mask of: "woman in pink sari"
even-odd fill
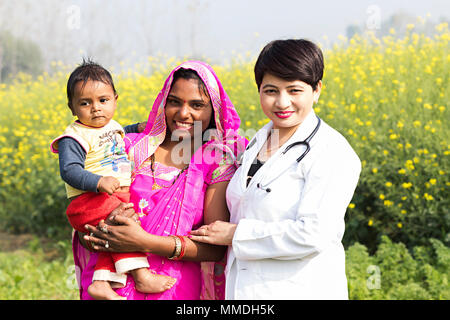
[[[240,119],[212,68],[203,62],[188,61],[175,68],[170,74],[154,103],[144,132],[126,135],[127,151],[130,159],[134,165],[130,190],[132,203],[140,221],[118,214],[109,220],[115,223],[99,224],[99,229],[92,226],[87,226],[91,234],[80,239],[76,232],[73,241],[73,250],[76,269],[79,273],[80,299],[92,299],[86,290],[91,281],[98,254],[87,250],[80,242],[92,244],[95,251],[126,252],[144,252],[148,254],[148,259],[151,271],[176,278],[176,283],[172,288],[161,293],[144,294],[136,290],[132,277],[128,276],[126,286],[116,290],[117,294],[130,300],[155,299],[224,299],[224,268],[226,247],[211,245],[193,241],[187,237],[190,231],[217,220],[228,221],[229,217],[225,197],[225,191],[228,183],[237,168],[236,161],[238,154],[244,150],[247,141],[236,133],[240,123]]]

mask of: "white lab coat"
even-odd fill
[[[345,252],[341,242],[345,230],[344,215],[354,193],[361,169],[360,160],[345,138],[322,120],[319,129],[310,142],[311,150],[299,164],[296,160],[306,148],[302,146],[295,146],[282,156],[282,151],[293,142],[306,140],[316,126],[318,121],[313,109],[290,139],[260,168],[246,189],[247,173],[258,152],[263,145],[273,125],[271,121],[258,131],[243,156],[241,165],[229,183],[226,194],[231,223],[238,223],[228,255],[226,274],[226,299],[348,299],[347,281],[345,271]],[[271,193],[257,187],[258,182],[265,188],[271,188]]]

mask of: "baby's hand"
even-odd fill
[[[98,184],[97,188],[99,192],[105,192],[111,195],[120,187],[120,183],[119,180],[111,176],[102,176],[99,181]]]
[[[138,126],[138,132],[141,133],[145,130],[147,123],[148,122],[141,122],[143,123],[139,123]]]

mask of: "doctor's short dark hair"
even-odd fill
[[[110,72],[103,67],[99,64],[95,62],[88,58],[89,59],[83,59],[83,61],[70,75],[67,84],[67,92],[68,104],[70,108],[75,91],[75,87],[78,82],[83,82],[83,89],[88,80],[95,81],[99,81],[111,86],[113,90],[114,94],[117,94]]]
[[[323,55],[321,49],[311,41],[303,39],[290,39],[286,40],[275,40],[267,44],[262,50],[254,67],[255,80],[259,91],[264,75],[267,73],[287,81],[292,81],[299,80],[309,84],[315,90],[319,81],[322,80],[324,67]]]

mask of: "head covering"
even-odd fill
[[[161,91],[154,102],[152,109],[149,115],[145,130],[139,134],[128,134],[125,140],[129,157],[137,169],[151,155],[164,140],[166,135],[165,107],[167,98],[172,85],[174,73],[181,68],[194,70],[206,86],[211,102],[213,109],[214,119],[216,126],[216,133],[213,137],[214,141],[213,145],[230,155],[234,162],[239,153],[244,151],[247,140],[237,134],[240,124],[240,119],[235,109],[212,68],[208,64],[198,61],[188,61],[181,64],[174,69],[167,78]]]

